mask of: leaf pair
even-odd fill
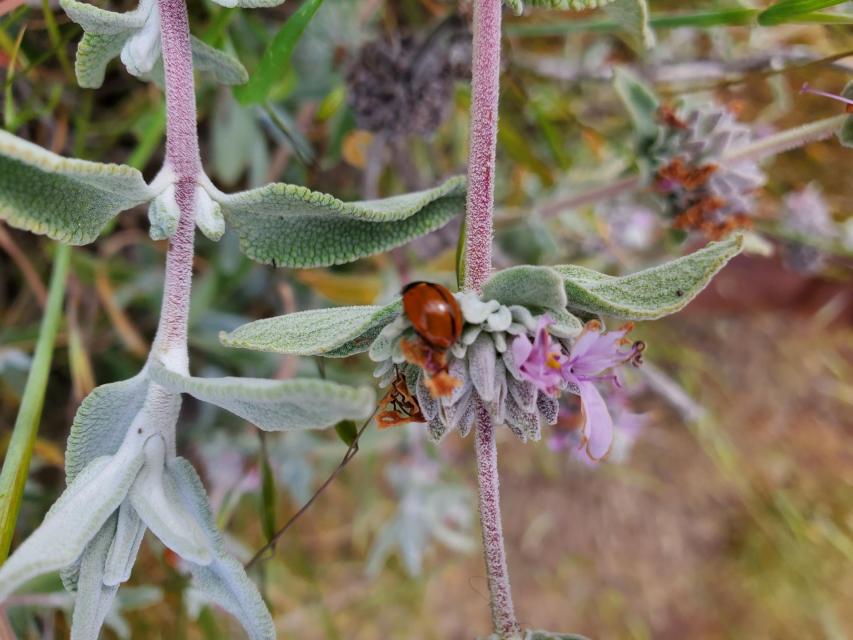
[[[61,6],[72,20],[80,24],[84,31],[77,53],[75,68],[78,82],[82,88],[97,88],[102,85],[107,64],[119,55],[130,73],[145,79],[149,78],[163,84],[163,70],[160,45],[160,32],[159,13],[156,0],[141,0],[137,9],[123,13],[112,12],[75,0],[61,0]],[[228,85],[245,83],[248,79],[247,71],[236,59],[192,37],[191,41],[194,67],[221,83]]]
[[[375,405],[372,389],[355,389],[324,380],[293,380],[281,381],[235,378],[203,379],[177,373],[152,359],[137,377],[99,387],[84,400],[76,416],[68,441],[66,464],[68,487],[41,524],[0,569],[0,600],[34,576],[61,569],[65,587],[78,592],[74,615],[73,638],[96,638],[121,583],[128,580],[145,531],[149,528],[163,543],[186,561],[204,594],[239,618],[252,638],[274,638],[274,630],[265,605],[240,564],[225,553],[220,535],[216,529],[203,487],[189,463],[175,456],[175,426],[181,406],[181,392],[224,408],[266,430],[295,430],[328,427],[346,418],[365,419]]]
[[[226,222],[237,230],[243,251],[253,259],[276,266],[309,267],[339,264],[387,250],[440,227],[465,209],[465,178],[455,177],[432,189],[378,200],[346,203],[326,194],[295,185],[275,184],[234,194],[221,193],[202,175],[196,190],[197,223],[210,238],[220,237]],[[165,238],[175,228],[178,212],[169,178],[156,180],[148,186],[139,171],[127,166],[64,158],[6,132],[0,131],[0,217],[14,226],[72,244],[85,244],[93,241],[108,222],[121,211],[152,201],[152,233]]]
[[[503,305],[521,305],[539,313],[547,312],[560,322],[581,327],[580,317],[601,315],[630,320],[650,320],[672,314],[686,306],[710,281],[715,274],[742,249],[742,237],[713,243],[692,254],[628,276],[614,277],[573,265],[563,265],[551,267],[517,266],[498,272],[484,285],[483,299],[495,299]],[[225,346],[299,355],[324,355],[328,357],[344,357],[366,351],[382,329],[399,315],[401,308],[399,299],[385,306],[347,307],[306,311],[257,321],[244,325],[229,333],[220,333],[220,340]]]

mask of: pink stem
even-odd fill
[[[500,69],[502,0],[474,0],[471,124],[466,217],[465,275],[464,284],[466,290],[480,292],[492,269],[492,250],[495,164],[497,137]],[[494,427],[487,410],[480,404],[475,433],[475,448],[478,478],[480,516],[494,630],[502,639],[519,635],[519,626],[515,617],[502,530],[499,494],[499,477]]]
[[[499,490],[499,476],[495,430],[488,411],[480,404],[475,435],[475,449],[477,465],[479,494],[479,506],[486,567],[487,571],[494,631],[501,638],[513,638],[521,631],[515,616],[503,537]]]
[[[189,25],[185,0],[158,0],[161,24],[162,52],[165,74],[167,122],[166,162],[176,176],[175,197],[180,213],[177,230],[170,240],[167,256],[163,299],[156,343],[158,351],[168,352],[173,349],[185,350],[186,346],[194,247],[196,181],[201,171],[201,167],[196,122],[196,107]]]
[[[496,154],[499,89],[501,33],[501,0],[474,0],[471,122],[466,219],[466,262],[465,285],[466,290],[479,291],[492,272],[492,249],[495,159]]]

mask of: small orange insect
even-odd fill
[[[427,282],[413,282],[404,288],[402,297],[404,313],[412,324],[415,331],[429,346],[445,351],[460,338],[463,326],[463,318],[461,309],[456,299],[448,289],[440,284]]]
[[[428,422],[422,413],[416,398],[409,391],[405,376],[400,369],[396,367],[396,375],[388,391],[379,403],[385,409],[376,416],[378,428],[383,429],[410,422]]]

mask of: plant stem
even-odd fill
[[[723,160],[728,163],[747,161],[760,161],[769,157],[830,137],[842,127],[847,117],[847,113],[808,123],[804,125],[785,130],[757,140],[747,145],[740,147],[725,155]]]
[[[194,247],[195,211],[195,193],[201,169],[196,121],[196,107],[188,15],[185,0],[158,0],[161,24],[163,61],[165,74],[167,125],[166,162],[175,175],[175,198],[180,214],[177,230],[169,241],[161,316],[154,347],[155,351],[164,354],[174,351],[181,353],[185,364],[188,321]]]
[[[501,638],[516,638],[521,631],[515,615],[503,536],[499,489],[499,475],[495,429],[487,410],[480,404],[475,433],[475,449],[477,468],[480,516],[494,631]]]
[[[0,478],[0,565],[4,562],[8,554],[13,536],[41,416],[55,342],[59,327],[66,280],[69,266],[71,249],[69,245],[59,244],[56,252],[46,305],[33,358],[13,432],[7,450]]]
[[[501,0],[477,0],[474,4],[471,121],[468,174],[468,189],[466,213],[466,266],[465,289],[479,292],[491,272],[492,227],[499,91],[501,30]]]
[[[474,4],[471,121],[466,221],[464,289],[479,292],[492,270],[492,248],[495,166],[498,120],[502,0],[477,0]],[[494,426],[486,409],[480,404],[475,432],[475,448],[478,478],[480,515],[494,631],[501,638],[517,638],[520,629],[515,617],[503,538],[499,494],[499,478]]]

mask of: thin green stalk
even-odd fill
[[[74,70],[68,58],[56,20],[48,0],[43,0],[42,5],[43,15],[51,44],[55,48],[57,57],[68,81],[75,82],[75,75]]]
[[[62,313],[65,285],[69,267],[71,249],[69,245],[59,244],[56,252],[46,305],[34,356],[21,403],[0,476],[0,564],[4,563],[10,549],[41,416],[54,348]]]

